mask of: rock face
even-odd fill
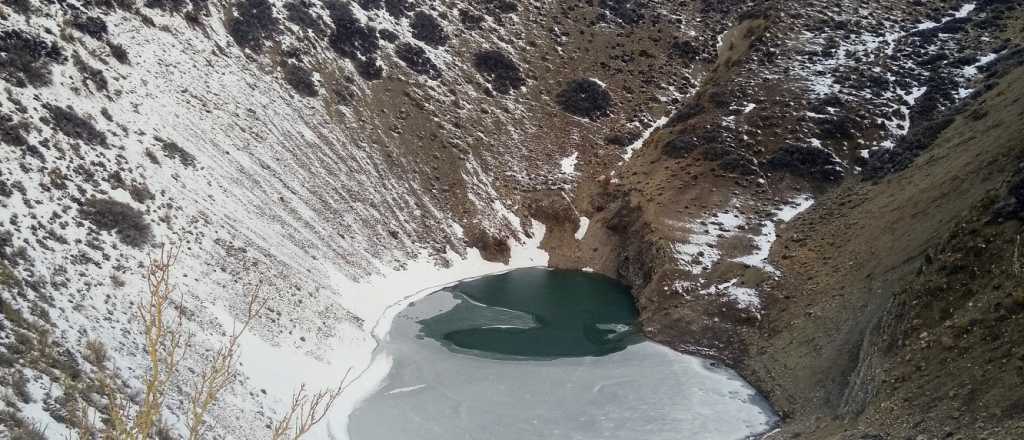
[[[471,255],[507,263],[542,222],[552,266],[598,270],[633,285],[646,333],[674,348],[720,359],[740,368],[790,417],[783,431],[809,438],[912,435],[1016,438],[1012,421],[1022,406],[1004,391],[1012,388],[1020,292],[1014,292],[1015,239],[1024,203],[1012,142],[1019,126],[1020,1],[982,1],[966,5],[942,1],[708,1],[412,2],[401,0],[88,1],[74,4],[19,0],[0,4],[0,221],[0,324],[2,387],[31,395],[2,408],[25,408],[42,391],[95,371],[80,348],[93,339],[105,342],[126,379],[144,367],[131,317],[142,286],[135,276],[155,245],[175,240],[184,246],[181,289],[197,339],[211,344],[246,305],[242,287],[267,278],[275,311],[255,329],[255,343],[292,348],[311,363],[343,351],[355,366],[373,351],[372,325],[380,315],[356,284],[427,261],[443,267]],[[244,438],[258,437],[284,394],[243,382],[214,418],[214,434]],[[979,358],[992,365],[939,386],[950,374],[934,365],[976,366]],[[926,403],[951,421],[941,422],[911,412]],[[58,396],[48,396],[42,408],[56,408]]]

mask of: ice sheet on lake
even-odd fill
[[[777,419],[756,392],[732,371],[712,366],[709,361],[681,354],[652,342],[639,343],[613,355],[537,361],[504,361],[451,353],[433,339],[417,339],[418,320],[451,307],[452,295],[430,295],[399,314],[384,349],[394,364],[381,389],[357,407],[350,418],[349,437],[353,440],[458,440],[467,439],[514,440],[528,439],[591,440],[637,438],[648,440],[709,439],[741,439],[770,429]]]

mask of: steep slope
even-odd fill
[[[553,252],[554,264],[591,267],[626,280],[635,288],[649,334],[670,345],[735,362],[745,356],[741,333],[757,325],[764,308],[756,293],[780,273],[766,259],[778,226],[809,205],[811,197],[860,174],[877,177],[906,167],[952,119],[946,115],[971,93],[977,73],[1020,43],[1005,31],[1013,28],[1018,12],[1015,3],[858,3],[843,9],[810,1],[795,9],[791,3],[768,2],[733,15],[731,28],[720,34],[718,56],[693,96],[644,140],[626,164],[580,186],[577,201],[581,214],[589,219],[587,234],[575,252]]]
[[[869,414],[878,410],[883,364],[866,329],[887,314],[884,300],[850,294],[848,302],[831,302],[800,275],[847,257],[787,251],[768,259],[781,230],[787,246],[827,242],[848,229],[818,229],[814,219],[837,214],[854,222],[890,214],[906,220],[896,225],[865,225],[857,249],[868,261],[851,272],[907,271],[907,261],[951,229],[956,215],[974,204],[1008,172],[954,153],[944,167],[975,167],[991,174],[957,197],[923,229],[911,227],[909,207],[949,182],[916,177],[915,161],[942,133],[989,130],[986,121],[1003,121],[1006,137],[1016,127],[1008,101],[977,120],[954,122],[948,113],[996,84],[973,82],[980,72],[1006,72],[1019,58],[1020,1],[661,1],[308,1],[98,0],[68,1],[5,0],[0,7],[0,144],[0,334],[4,427],[19,423],[10,414],[24,414],[64,433],[68,405],[79,402],[102,409],[99,392],[75,394],[67,381],[91,391],[94,366],[83,347],[92,339],[107,344],[125,395],[132,395],[145,366],[133,309],[142,297],[141,267],[161,241],[183,244],[178,289],[196,344],[187,366],[196,368],[245,311],[245,291],[262,279],[271,297],[271,310],[244,339],[242,381],[215,411],[213,436],[258,438],[298,384],[333,385],[351,367],[359,379],[350,397],[366,391],[388,366],[370,359],[393,310],[430,287],[510,267],[548,264],[601,271],[633,285],[647,334],[672,347],[736,364],[775,399],[796,430],[826,437],[841,425],[810,426],[814,415],[864,414],[864,427],[900,425]],[[181,383],[166,406],[168,425],[181,427]],[[835,201],[870,190],[873,204],[863,210]],[[329,431],[343,436],[347,401],[330,417]],[[815,303],[829,309],[810,320],[796,316]],[[904,171],[874,188],[861,180]],[[918,233],[902,247],[895,238],[899,230]],[[791,225],[818,198],[826,205]],[[819,352],[787,346],[811,340]],[[814,241],[790,235],[806,227]],[[885,205],[899,191],[904,205]],[[868,253],[891,247],[883,260]],[[788,362],[814,358],[791,371]],[[802,291],[820,293],[793,303]],[[913,284],[892,274],[892,285]]]
[[[107,345],[124,393],[132,396],[145,369],[134,309],[143,296],[142,268],[158,243],[178,241],[184,248],[177,285],[196,345],[186,365],[195,369],[244,312],[246,290],[261,280],[271,297],[270,315],[261,319],[243,345],[243,380],[216,410],[214,434],[248,438],[262,434],[301,381],[317,387],[335,384],[351,366],[356,374],[368,366],[389,306],[432,286],[509,267],[546,264],[546,256],[534,249],[545,228],[532,220],[566,208],[567,195],[582,170],[614,165],[627,139],[691,90],[703,64],[702,47],[710,47],[719,21],[689,20],[697,6],[667,3],[467,2],[330,2],[40,1],[5,1],[0,9],[0,77],[4,82],[0,174],[4,372],[4,427],[26,424],[19,413],[46,425],[58,437],[70,423],[67,409],[79,402],[102,409],[84,346],[94,339]],[[166,408],[168,424],[180,427],[182,382]],[[332,420],[335,433],[344,432],[345,407]],[[373,369],[360,384],[373,387]],[[577,166],[561,166],[570,157],[579,157]],[[83,396],[63,385],[70,379]],[[578,63],[581,54],[600,54]]]
[[[985,225],[997,200],[1012,208],[1013,174],[1019,163],[1020,98],[1014,89],[1020,82],[1020,2],[988,2],[936,5],[860,4],[843,12],[809,6],[796,13],[769,4],[739,17],[738,25],[720,38],[719,60],[692,99],[645,142],[630,162],[583,193],[589,219],[584,248],[572,257],[554,253],[556,265],[577,258],[633,284],[649,335],[675,348],[725,360],[763,389],[787,419],[773,438],[1017,438],[1014,355],[1013,326],[1001,323],[1016,316],[1013,256],[1019,221],[995,228]],[[922,258],[932,264],[937,252],[956,262],[918,277]],[[809,195],[821,199],[793,224],[786,224],[810,204]],[[894,21],[861,21],[869,16],[886,16]],[[789,18],[819,16],[821,21]],[[780,231],[785,240],[772,246]]]
[[[1019,190],[1024,152],[1018,134],[1024,103],[1020,86],[1024,73],[1019,59],[1006,66],[1006,76],[992,80],[991,90],[976,101],[907,170],[876,182],[850,182],[821,200],[815,208],[788,227],[774,252],[777,263],[787,275],[771,288],[765,320],[747,339],[754,347],[743,368],[793,420],[777,438],[790,438],[801,432],[814,438],[970,438],[1017,438],[1024,434],[1019,421],[1021,368],[1020,346],[1021,223]]]

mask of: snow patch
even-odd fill
[[[691,223],[687,226],[691,231],[686,243],[673,243],[673,249],[681,267],[693,274],[698,275],[707,271],[716,262],[720,259],[720,253],[716,246],[720,238],[733,234],[737,227],[743,224],[744,220],[740,215],[730,212],[722,212],[710,217]]]
[[[645,131],[637,141],[627,147],[623,155],[623,162],[628,161],[637,150],[642,147],[647,140],[655,131],[659,129],[667,123],[670,118],[666,116],[661,118]]]
[[[588,230],[590,222],[587,217],[579,217],[579,226],[577,230],[574,235],[576,240],[582,240]]]
[[[677,292],[698,292],[702,295],[722,297],[740,308],[756,313],[762,309],[759,294],[755,288],[738,286],[739,278],[707,286],[707,280],[701,278],[723,257],[717,243],[723,238],[740,235],[749,236],[753,242],[753,251],[748,255],[733,258],[729,260],[760,269],[774,276],[779,276],[781,272],[768,263],[771,248],[777,238],[777,225],[788,222],[813,205],[814,201],[810,195],[804,194],[793,198],[787,203],[775,209],[773,218],[762,223],[758,235],[751,234],[740,228],[748,222],[744,217],[731,211],[722,212],[687,225],[691,232],[686,241],[674,243],[672,247],[681,268],[698,277],[696,282],[679,280],[672,285],[672,289]]]
[[[561,173],[568,175],[573,175],[577,174],[575,170],[576,166],[578,162],[578,152],[574,152],[571,156],[566,157],[560,160]]]
[[[768,221],[763,224],[760,235],[753,237],[755,248],[752,254],[740,257],[733,260],[750,266],[759,268],[774,275],[779,275],[779,271],[768,263],[769,254],[772,246],[777,238],[776,222],[787,223],[814,204],[814,199],[809,195],[800,195],[776,210],[775,221]]]
[[[976,9],[976,4],[972,3],[969,3],[962,6],[959,10],[955,11],[953,16],[945,18],[939,22],[927,22],[916,25],[916,31],[926,30],[940,26],[954,19],[964,18],[968,16],[972,11]]]

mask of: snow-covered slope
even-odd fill
[[[26,124],[12,129],[25,139],[3,143],[0,173],[10,193],[0,201],[5,234],[4,251],[12,281],[5,284],[3,304],[48,331],[78,369],[93,370],[78,354],[88,339],[98,338],[111,349],[112,364],[132,389],[144,375],[143,354],[134,306],[144,297],[142,266],[157,243],[180,243],[183,252],[175,281],[194,341],[186,369],[198,368],[244,311],[247,287],[261,280],[270,299],[269,312],[243,341],[243,379],[215,410],[215,432],[235,438],[258,438],[301,383],[333,387],[351,369],[353,379],[368,366],[376,343],[373,328],[388,306],[426,288],[506,268],[547,264],[538,246],[544,226],[519,219],[496,193],[490,176],[469,153],[455,169],[465,183],[464,195],[488,215],[477,220],[487,234],[508,238],[513,249],[508,264],[488,263],[465,245],[459,217],[413,177],[419,165],[379,141],[376,124],[360,120],[359,110],[300,96],[270,70],[274,67],[235,47],[220,20],[206,19],[198,29],[176,13],[105,10],[105,32],[88,36],[73,25],[79,5],[38,5],[26,16],[6,10],[3,29],[62,46],[60,58],[52,63],[49,85],[6,87],[2,113]],[[41,408],[60,414],[63,372],[43,372],[26,361],[10,366],[28,379],[33,396],[0,404],[33,417],[52,435],[61,438],[67,427]],[[345,397],[328,424],[338,436],[344,433],[344,404],[373,382],[363,378]],[[175,426],[183,409],[180,388],[167,406],[167,423]],[[5,318],[3,337],[13,347],[22,328]],[[116,62],[107,41],[128,50],[127,63]],[[355,80],[355,87],[370,87],[368,82]]]
[[[323,428],[343,438],[346,410],[383,375],[388,359],[374,358],[374,347],[395,307],[429,287],[488,272],[548,263],[541,241],[558,267],[590,267],[634,284],[648,331],[678,348],[717,354],[733,345],[718,325],[749,327],[761,320],[764,286],[778,275],[766,260],[787,200],[804,209],[823,188],[860,172],[881,176],[913,161],[921,140],[977,85],[971,79],[1010,50],[988,35],[998,33],[1000,2],[910,1],[827,2],[614,0],[580,1],[424,0],[187,0],[3,0],[0,20],[0,324],[0,423],[19,413],[46,426],[48,436],[64,436],[68,379],[96,372],[82,354],[87,340],[103,340],[129,396],[144,372],[138,323],[132,313],[144,294],[141,276],[148,255],[166,241],[183,246],[176,281],[195,345],[185,363],[194,370],[243,315],[247,291],[262,280],[271,304],[242,342],[242,379],[214,410],[214,432],[227,438],[259,438],[297,385],[332,386],[349,371],[358,378]],[[168,424],[180,425],[182,390],[179,383],[166,407]],[[98,408],[104,400],[94,391],[82,400]],[[690,335],[707,333],[709,339],[686,344]],[[687,327],[702,322],[715,331]]]

